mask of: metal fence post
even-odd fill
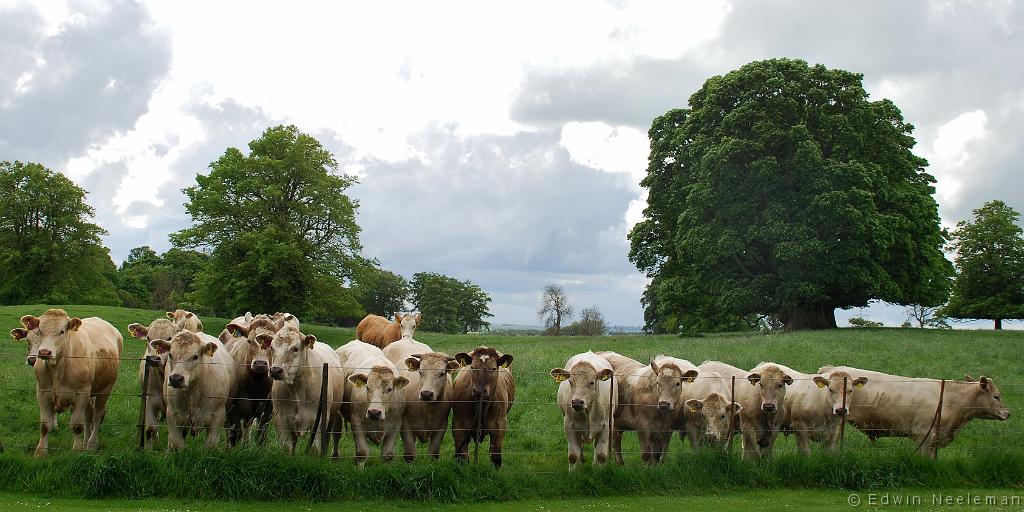
[[[140,395],[141,403],[138,426],[139,430],[139,451],[145,450],[146,444],[146,412],[149,393],[148,392],[148,384],[150,376],[150,370],[151,364],[149,360],[144,359],[143,375]]]

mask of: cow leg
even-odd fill
[[[414,462],[416,451],[416,437],[409,425],[403,424],[401,434],[403,445],[403,450],[404,460],[409,463]]]
[[[468,424],[457,423],[453,422],[452,432],[455,448],[455,459],[463,462],[468,460],[468,447],[470,439],[470,433],[468,429]]]
[[[757,436],[757,432],[748,426],[741,428],[743,454],[743,458],[748,459],[756,459],[759,455],[759,450]]]
[[[385,433],[381,445],[381,453],[382,459],[386,462],[391,462],[394,458],[394,448],[400,433],[399,430],[393,429],[388,429]],[[415,443],[414,435],[412,441],[412,443]]]
[[[178,415],[171,410],[168,410],[167,417],[167,427],[168,432],[167,437],[167,452],[179,450],[184,447],[184,443],[185,425],[183,425],[183,419],[178,417]]]
[[[151,395],[147,403],[147,408],[145,414],[145,437],[146,435],[145,445],[147,450],[153,449],[159,433],[159,428],[160,416],[163,412],[163,401]]]
[[[700,451],[700,434],[698,426],[692,424],[693,422],[691,421],[687,423],[685,430],[685,436],[690,445],[693,452],[696,453]],[[682,431],[681,433],[681,439],[682,437]]]
[[[429,452],[430,456],[435,460],[439,459],[441,446],[447,429],[447,425],[442,425],[441,427],[434,430],[430,433]]]
[[[288,419],[285,411],[278,410],[273,416],[279,445],[290,455],[294,452],[294,446],[292,428]]]
[[[798,451],[803,455],[808,456],[811,454],[809,434],[805,426],[795,426],[798,430],[795,432]]]
[[[639,442],[642,463],[648,464],[652,462],[651,439],[651,433],[644,430],[637,430],[637,435]]]
[[[369,452],[369,448],[365,432],[363,430],[361,425],[352,424],[352,428],[355,445],[355,460],[356,464],[360,469],[364,467]]]
[[[338,459],[339,457],[340,440],[343,428],[343,420],[339,414],[336,412],[332,414],[331,421],[328,428],[333,442],[333,449],[331,455],[332,459]]]
[[[490,459],[493,465],[497,468],[501,468],[502,464],[502,458],[503,438],[504,440],[506,426],[504,421],[500,421],[496,429],[490,432]]]
[[[85,450],[87,445],[86,418],[91,411],[91,398],[88,390],[78,390],[75,395],[70,425],[73,436],[73,451],[81,451]]]
[[[568,454],[567,454],[570,471],[574,470],[582,458],[582,450],[580,444],[579,434],[574,429],[572,420],[567,414],[563,418],[563,428],[567,438]]]
[[[49,431],[56,429],[56,422],[52,399],[52,392],[41,390],[37,388],[37,401],[40,412],[40,437],[34,453],[35,457],[44,457],[48,451],[48,441]]]
[[[225,413],[224,409],[218,408],[217,411],[212,414],[207,418],[205,427],[206,433],[206,440],[205,445],[207,449],[214,449],[218,447],[219,442],[222,430],[225,428]]]
[[[619,430],[615,430],[612,435],[612,446],[611,448],[614,453],[615,461],[620,466],[624,465],[624,461],[622,456],[621,447],[623,432]]]
[[[596,432],[596,437],[594,440],[594,463],[598,465],[604,465],[608,462],[610,444],[609,441],[609,429],[605,426],[604,428]]]

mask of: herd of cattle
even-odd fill
[[[418,443],[427,443],[430,456],[437,458],[450,421],[457,460],[467,459],[470,441],[489,438],[491,463],[500,467],[508,413],[515,400],[515,382],[510,368],[514,357],[487,346],[449,356],[413,339],[421,315],[395,315],[394,321],[370,314],[357,326],[357,339],[335,349],[302,332],[293,314],[243,315],[229,322],[217,338],[203,333],[201,320],[191,312],[176,310],[145,325],[133,323],[127,327],[132,336],[146,341],[146,352],[138,371],[147,395],[143,426],[146,446],[152,449],[164,420],[167,424],[167,450],[182,449],[186,436],[204,434],[207,447],[216,447],[224,430],[229,447],[248,437],[262,444],[272,421],[282,449],[292,454],[302,436],[313,435],[312,449],[338,455],[340,437],[347,426],[354,438],[356,464],[363,466],[369,454],[369,442],[379,445],[382,459],[392,460],[398,436],[402,438],[405,460],[414,460]],[[682,359],[659,355],[646,364],[613,352],[577,354],[549,374],[558,383],[557,402],[562,411],[570,469],[582,461],[584,444],[594,443],[594,462],[603,465],[611,454],[622,465],[622,432],[636,431],[644,462],[661,462],[676,431],[696,450],[724,450],[739,433],[745,458],[769,457],[778,434],[795,435],[799,452],[809,454],[811,441],[835,450],[845,420],[873,439],[887,436],[910,437],[926,455],[949,444],[971,418],[1005,420],[1011,415],[993,381],[986,377],[955,382],[896,376],[844,366],[826,366],[809,375],[775,363],[762,363],[747,371],[715,360],[696,365]],[[11,337],[28,342],[27,364],[35,369],[41,433],[34,455],[45,456],[58,413],[70,408],[74,450],[96,450],[107,402],[120,368],[123,339],[117,328],[99,318],[74,319],[61,309],[50,309],[40,317],[25,315]],[[324,414],[329,440],[316,435],[318,413]],[[324,364],[329,380],[322,391]]]

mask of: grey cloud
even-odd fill
[[[4,12],[0,19],[0,61],[3,71],[0,75],[0,148],[2,158],[38,161],[57,168],[92,144],[102,142],[115,133],[131,128],[139,116],[146,112],[149,98],[170,67],[170,42],[168,36],[153,28],[148,12],[138,2],[115,2],[107,12],[62,26],[58,34],[47,38],[43,33],[43,20],[34,10],[20,6]],[[23,92],[15,91],[16,81],[28,72],[32,76]]]

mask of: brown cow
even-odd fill
[[[34,454],[38,457],[46,456],[48,449],[48,434],[56,425],[56,415],[68,408],[72,410],[70,425],[74,437],[73,450],[95,450],[98,446],[99,430],[104,418],[107,400],[117,378],[123,341],[120,332],[109,323],[97,317],[83,319],[70,318],[63,309],[50,309],[40,317],[25,315],[20,320],[25,329],[34,332],[38,342],[34,369],[37,385],[37,400],[40,411],[40,438]]]
[[[422,318],[421,314],[410,314],[404,315],[394,312],[394,322],[389,322],[387,318],[372,314],[367,315],[358,324],[356,332],[356,339],[371,344],[383,349],[388,345],[405,337],[412,338]]]
[[[509,354],[503,354],[492,348],[481,346],[468,353],[462,352],[454,356],[462,367],[453,383],[451,398],[453,406],[453,421],[452,428],[457,460],[464,461],[468,459],[468,445],[471,440],[482,442],[484,437],[490,436],[490,459],[497,468],[502,465],[502,447],[507,428],[507,415],[515,400],[515,382],[509,368],[514,358]]]
[[[274,334],[279,331],[278,323],[273,321],[265,315],[259,315],[247,323],[230,323],[221,334],[220,338],[237,366],[236,379],[236,394],[227,412],[229,446],[234,446],[239,440],[247,437],[251,426],[255,422],[257,429],[256,441],[261,444],[265,441],[266,433],[273,415],[273,405],[270,396],[273,384],[269,371],[271,363],[271,354],[270,347]],[[260,335],[265,335],[261,342]],[[236,337],[232,333],[241,335]]]
[[[452,387],[451,373],[460,366],[454,358],[442,353],[434,352],[430,347],[411,338],[404,338],[389,345],[382,352],[400,371],[410,382],[403,388],[405,404],[402,423],[402,436],[405,460],[411,462],[416,456],[416,441],[425,442],[429,440],[429,455],[435,459],[439,458],[440,448],[447,429],[451,407],[449,400]]]
[[[909,437],[918,444],[920,453],[935,457],[936,450],[951,443],[968,422],[974,419],[983,419],[1004,421],[1009,418],[1010,412],[993,380],[983,375],[976,380],[967,374],[962,382],[946,381],[942,402],[941,424],[934,425],[939,401],[940,381],[936,379],[904,377],[844,366],[819,368],[820,373],[846,372],[853,379],[870,378],[870,385],[856,392],[849,403],[847,420],[873,440],[879,437]]]
[[[167,360],[167,354],[158,353],[151,342],[159,340],[170,341],[176,333],[182,330],[181,325],[167,319],[154,319],[148,327],[134,322],[128,326],[129,333],[136,338],[146,341],[146,351],[139,367],[139,374],[140,384],[143,380],[146,366],[150,367],[149,379],[146,385],[147,396],[144,424],[146,443],[147,449],[152,449],[159,435],[159,425],[166,415],[166,405],[164,394],[165,369]]]
[[[181,329],[193,332],[203,332],[203,325],[198,316],[191,312],[181,309],[176,309],[175,311],[166,313],[166,316]]]
[[[673,432],[673,425],[680,412],[683,385],[692,383],[698,374],[697,369],[688,361],[660,356],[651,359],[651,364],[647,365],[613,352],[598,352],[597,355],[607,360],[614,370],[618,399],[618,405],[614,419],[613,450],[617,464],[623,464],[621,452],[621,440],[624,431],[636,431],[640,442],[642,460],[647,464],[661,462]]]

